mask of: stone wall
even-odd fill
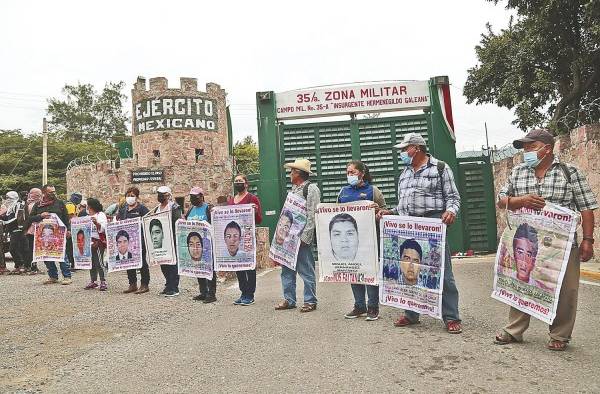
[[[570,133],[559,137],[555,146],[554,153],[560,157],[561,161],[572,164],[581,170],[586,177],[595,196],[600,199],[600,124],[593,124],[580,127],[571,131]],[[513,167],[523,161],[522,153],[513,157],[494,163],[493,168],[496,195],[504,184]],[[596,241],[594,245],[596,259],[600,258],[600,209],[594,210],[595,222],[595,226],[594,237]],[[498,227],[498,235],[499,237],[506,226],[505,211],[497,209],[496,212]],[[581,234],[581,228],[577,231]]]

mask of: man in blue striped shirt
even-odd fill
[[[378,216],[389,214],[409,216],[441,218],[443,223],[449,226],[453,224],[460,208],[460,196],[451,169],[445,164],[427,153],[426,142],[420,134],[414,133],[405,134],[404,140],[394,147],[401,150],[400,157],[406,167],[398,179],[398,206],[391,210],[380,210]],[[462,328],[458,308],[458,290],[454,280],[450,256],[450,249],[446,243],[444,266],[444,278],[442,300],[442,317],[449,333],[457,334],[462,332]],[[404,315],[393,324],[398,327],[413,325],[419,323],[419,314],[415,312],[406,310]]]

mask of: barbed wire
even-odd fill
[[[69,162],[66,170],[67,172],[73,168],[80,166],[85,165],[93,164],[102,161],[115,161],[119,158],[118,153],[114,158],[114,152],[110,150],[104,150],[104,158],[100,157],[98,153],[93,153],[76,158]]]
[[[568,112],[564,115],[556,122],[557,126],[562,126],[568,130],[585,125],[586,124],[596,123],[600,121],[600,96],[590,102],[572,110]]]
[[[499,148],[491,148],[491,162],[493,163],[498,162],[514,156],[520,151],[514,147],[511,142]]]

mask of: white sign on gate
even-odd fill
[[[365,113],[407,110],[415,110],[428,108],[430,104],[428,81],[391,81],[382,83],[351,85],[339,85],[288,91],[275,94],[277,116],[279,120],[322,116],[341,115],[353,113]]]

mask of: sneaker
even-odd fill
[[[379,316],[379,309],[377,308],[368,308],[367,313],[366,321],[373,321],[378,320]]]
[[[58,283],[58,279],[56,278],[49,278],[42,283],[45,285]]]
[[[62,285],[68,285],[72,284],[72,279],[69,277],[65,278],[63,278],[63,280],[61,282]]]
[[[105,281],[103,281],[100,283],[99,290],[102,291],[106,291],[108,289],[107,284]]]
[[[165,288],[160,292],[157,294],[161,295],[165,295],[167,291],[167,289]]]
[[[84,288],[84,290],[88,290],[93,289],[99,286],[98,285],[96,282],[89,282]]]
[[[215,295],[207,295],[206,299],[202,301],[206,304],[208,303],[212,303],[217,301],[217,299]]]
[[[242,305],[243,301],[243,298],[241,297],[239,298],[232,303],[235,305]]]
[[[179,295],[180,294],[179,291],[169,290],[170,291],[166,291],[162,294],[166,297],[174,297]]]
[[[241,301],[240,305],[247,306],[254,304],[255,301],[254,298],[242,298]]]
[[[206,294],[200,294],[192,298],[195,301],[202,301],[206,299]]]
[[[344,315],[345,318],[348,319],[354,319],[364,315],[367,313],[367,310],[361,309],[354,307],[354,309],[350,312]]]

